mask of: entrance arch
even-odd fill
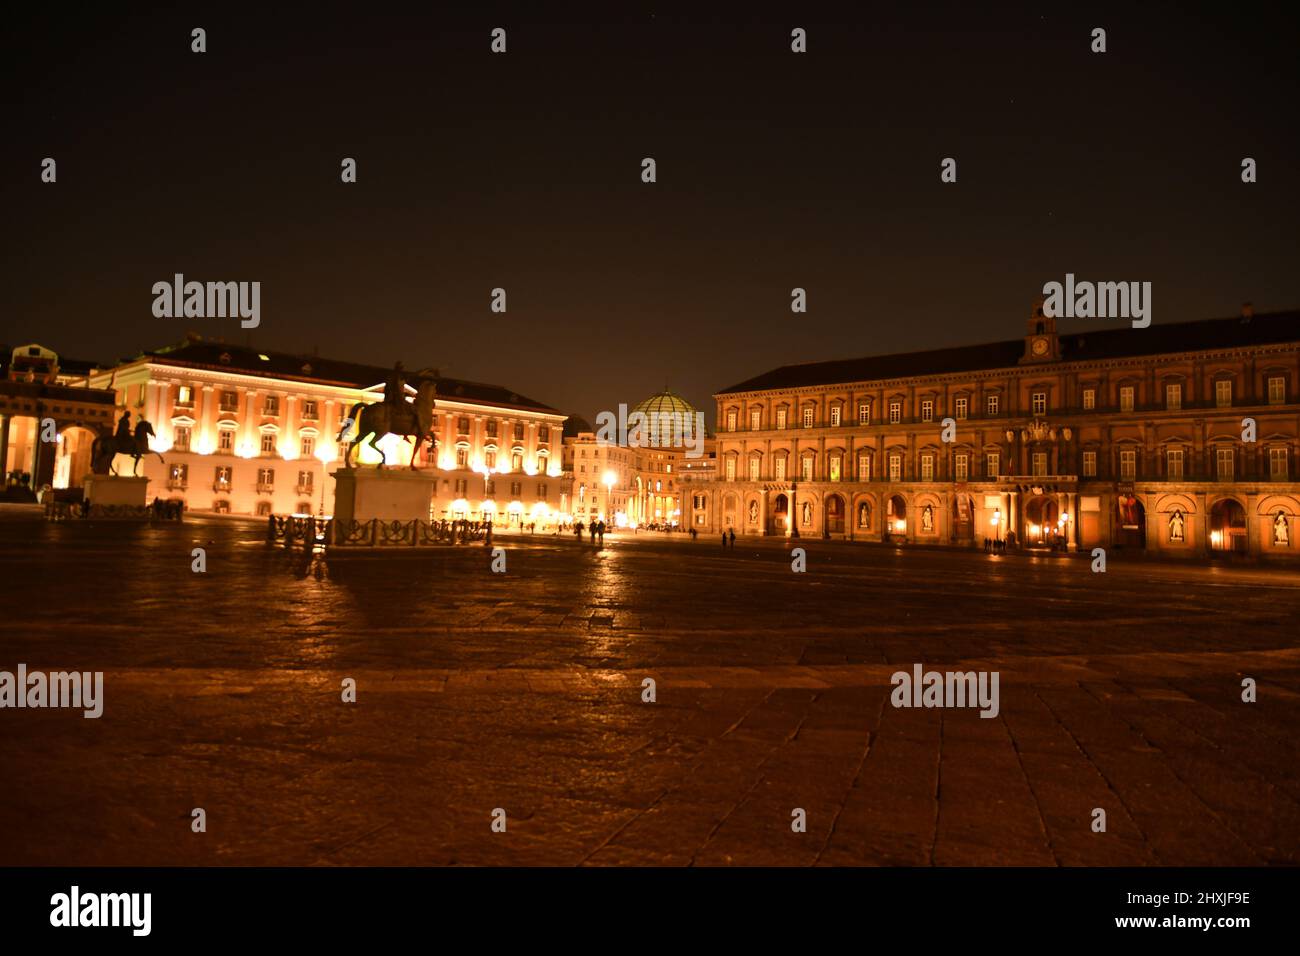
[[[770,525],[768,529],[768,534],[785,535],[789,530],[789,500],[786,494],[778,494],[774,499]]]
[[[1214,503],[1210,511],[1210,547],[1212,551],[1238,553],[1245,553],[1247,549],[1246,509],[1236,500],[1231,498],[1224,498]]]
[[[883,531],[886,536],[895,535],[905,536],[908,530],[907,517],[907,507],[904,498],[900,495],[894,494],[887,499],[885,519]]]
[[[825,513],[824,520],[824,529],[827,534],[834,535],[842,535],[845,530],[845,506],[843,498],[833,493],[826,498],[824,508]]]
[[[1046,496],[1037,496],[1027,501],[1025,511],[1025,545],[1030,547],[1049,545],[1053,543],[1058,529],[1059,507],[1055,500]]]
[[[91,447],[98,434],[90,428],[77,424],[73,424],[64,427],[59,433],[52,485],[56,488],[77,488],[82,486],[83,480],[91,471]]]

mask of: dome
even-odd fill
[[[665,390],[642,401],[632,411],[640,411],[650,420],[655,420],[655,416],[685,416],[681,420],[694,422],[697,411],[690,403],[670,390]]]
[[[571,438],[575,437],[581,433],[590,433],[594,431],[590,423],[584,418],[577,414],[571,414],[565,421],[563,426],[562,433],[562,438]]]

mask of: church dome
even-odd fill
[[[690,403],[670,390],[665,390],[642,401],[631,411],[640,411],[650,420],[654,420],[656,416],[685,416],[682,420],[694,422],[697,411]]]

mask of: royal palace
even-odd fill
[[[690,522],[698,528],[748,535],[783,535],[976,548],[1005,541],[1018,548],[1108,549],[1194,556],[1241,552],[1266,558],[1296,557],[1300,492],[1295,470],[1300,430],[1300,312],[1254,315],[1249,307],[1233,318],[1060,334],[1039,303],[1032,311],[1024,339],[957,348],[780,367],[717,393],[717,480],[690,489]]]

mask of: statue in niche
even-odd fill
[[[870,510],[869,506],[865,501],[859,504],[858,513],[858,528],[867,529],[870,527]]]
[[[810,503],[804,501],[802,508],[802,523],[806,526],[810,526],[812,523],[812,511]]]
[[[749,520],[751,524],[758,522],[758,503],[755,501],[751,501],[749,507]]]
[[[1276,515],[1273,524],[1273,544],[1279,546],[1289,546],[1289,527],[1285,511],[1279,510]]]
[[[1175,510],[1172,515],[1169,522],[1169,540],[1172,542],[1183,542],[1185,539],[1185,520],[1181,510]]]
[[[922,511],[922,530],[927,533],[932,532],[934,527],[933,516],[933,510],[931,506],[927,504]]]

